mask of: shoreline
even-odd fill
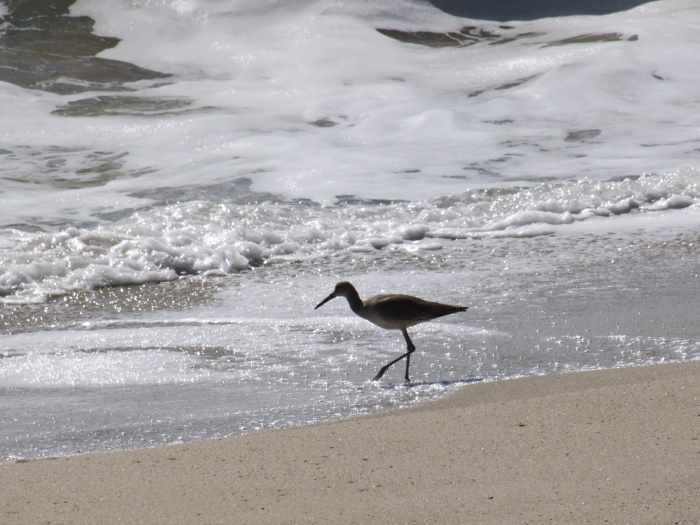
[[[441,399],[352,418],[227,438],[154,448],[24,461],[0,465],[0,522],[5,524],[36,523],[368,523],[581,523],[700,523],[700,360],[677,363],[571,373],[471,384]]]

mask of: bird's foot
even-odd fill
[[[376,381],[380,379],[386,372],[388,368],[389,367],[383,367],[378,373],[372,380],[372,381]]]

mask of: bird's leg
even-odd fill
[[[406,361],[406,365],[405,380],[410,381],[409,377],[409,373],[410,359],[411,355],[416,349],[410,338],[406,329],[404,328],[402,332],[405,338],[407,345]]]
[[[373,382],[381,378],[391,366],[402,359],[407,358],[407,363],[405,379],[408,381],[409,380],[409,376],[410,354],[415,351],[415,347],[409,337],[406,329],[402,329],[402,333],[403,333],[407,343],[407,352],[383,366],[378,373],[373,379]]]
[[[391,366],[402,359],[406,358],[409,354],[409,352],[403,354],[399,357],[388,363],[382,367],[378,373],[373,379],[373,381],[375,381],[381,378],[389,368]]]

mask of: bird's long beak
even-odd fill
[[[333,292],[316,306],[315,309],[317,309],[327,302],[336,297],[335,292]]]

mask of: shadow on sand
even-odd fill
[[[483,381],[483,378],[473,377],[471,378],[447,381],[448,380],[440,381],[413,381],[398,383],[390,383],[383,386],[388,389],[406,388],[429,387],[438,386],[443,387],[462,386]]]

